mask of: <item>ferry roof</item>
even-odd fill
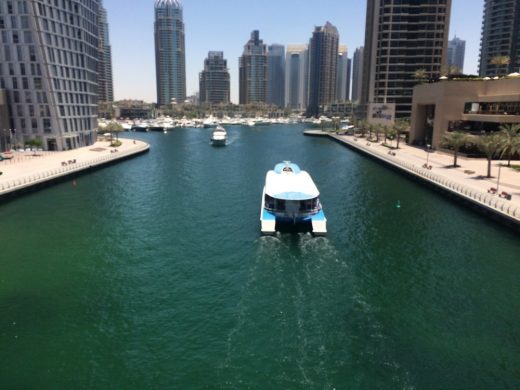
[[[295,164],[286,162],[288,163],[281,163],[276,165],[274,170],[268,171],[266,176],[265,193],[273,198],[289,200],[305,200],[315,198],[319,196],[319,192],[315,184],[309,174],[305,171],[303,171]]]

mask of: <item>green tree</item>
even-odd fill
[[[117,122],[113,121],[110,121],[106,126],[104,130],[107,132],[112,133],[110,134],[116,133],[116,140],[118,140],[118,133],[122,131],[123,131],[123,129],[122,125]]]
[[[500,151],[501,147],[501,139],[499,134],[493,133],[495,134],[485,134],[477,137],[477,145],[480,151],[484,153],[486,157],[488,162],[487,171],[487,178],[491,177],[491,162],[493,157]]]
[[[520,148],[520,124],[505,124],[500,127],[500,131],[499,133],[501,141],[501,157],[506,155],[508,159],[508,162],[507,166],[510,167],[511,165],[511,156],[516,152],[520,152],[518,149]]]
[[[453,167],[457,167],[457,159],[459,150],[462,146],[468,142],[468,136],[466,133],[458,131],[449,132],[444,134],[442,139],[444,144],[445,145],[453,149],[454,153],[454,158]]]

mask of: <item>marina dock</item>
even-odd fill
[[[58,181],[73,177],[85,172],[148,152],[149,144],[139,140],[120,138],[122,145],[115,147],[111,147],[109,141],[99,141],[89,146],[61,152],[29,151],[25,152],[19,151],[13,151],[11,159],[0,160],[0,200],[28,191],[32,191]]]
[[[498,175],[498,161],[492,161],[492,173],[494,177],[488,178],[484,176],[487,171],[487,159],[481,159],[458,157],[458,167],[452,168],[453,158],[451,154],[435,151],[428,152],[420,148],[411,146],[401,143],[399,149],[394,149],[366,139],[350,135],[340,135],[330,132],[324,132],[320,130],[307,130],[303,133],[308,136],[328,137],[341,144],[366,155],[396,170],[406,174],[425,183],[446,194],[454,196],[466,204],[520,230],[520,173],[502,165],[500,182],[497,181]],[[510,195],[510,199],[500,196],[504,193]],[[505,164],[505,160],[500,163]]]

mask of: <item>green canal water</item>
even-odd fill
[[[407,178],[329,140],[302,136],[302,125],[253,127],[229,127],[230,144],[223,149],[209,146],[209,129],[181,129],[168,133],[135,133],[152,145],[150,153],[77,178],[75,187],[68,181],[0,205],[0,389],[503,389],[520,387],[520,237]],[[259,233],[259,207],[265,172],[284,159],[294,161],[311,174],[321,192],[329,234],[317,239],[307,234],[286,234],[262,238]]]

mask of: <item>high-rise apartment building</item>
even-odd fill
[[[113,102],[114,98],[113,86],[112,65],[111,47],[109,40],[109,33],[106,9],[102,5],[102,1],[100,0],[98,26],[99,24],[99,50],[100,52],[98,66],[98,94],[100,102]]]
[[[361,94],[362,81],[363,71],[363,47],[360,47],[355,50],[353,57],[352,84],[352,101],[359,101]]]
[[[336,96],[336,101],[339,102],[345,101],[350,99],[350,70],[347,46],[345,45],[339,45],[337,71]]]
[[[307,106],[308,76],[308,49],[307,45],[288,45],[286,50],[285,97],[285,106],[291,109],[298,110],[304,110]]]
[[[519,71],[520,67],[520,0],[485,0],[482,28],[479,72],[481,77],[501,75]]]
[[[239,104],[246,104],[256,102],[266,102],[267,98],[267,47],[259,37],[259,30],[254,30],[251,34],[250,39],[244,47],[243,55],[239,59]]]
[[[396,117],[410,117],[413,86],[419,82],[418,76],[425,78],[438,77],[447,65],[447,45],[451,6],[451,0],[367,0],[367,9],[363,67],[364,70],[361,103],[395,103],[396,108],[395,113]]]
[[[269,46],[268,45],[267,60],[267,70],[268,74],[267,79],[267,103],[275,105],[283,108],[285,95],[284,93],[285,87],[285,49],[283,45],[274,44]]]
[[[183,8],[180,0],[155,0],[155,20],[154,24],[155,42],[155,51],[157,94],[157,104],[160,106],[168,105],[174,103],[183,103],[186,98],[186,78],[185,55],[185,35],[183,19]]]
[[[316,27],[311,38],[309,48],[309,100],[307,110],[307,115],[318,115],[320,106],[334,102],[336,97],[337,72],[339,36],[337,28],[328,22],[324,26]]]
[[[454,66],[459,73],[463,73],[464,65],[465,51],[466,41],[459,38],[455,36],[453,39],[448,42],[448,66],[452,69]]]
[[[98,18],[100,4],[99,0],[76,2],[11,1],[1,0],[0,5],[0,26],[2,45],[0,52],[0,89],[5,89],[10,113],[9,123],[12,130],[11,145],[23,145],[28,141],[39,140],[45,150],[63,150],[90,145],[96,141],[98,92],[99,30]]]
[[[200,103],[217,104],[222,103],[226,104],[230,102],[230,75],[227,66],[227,60],[224,59],[223,52],[219,51],[210,51],[204,62],[204,70],[199,75],[199,97]]]

